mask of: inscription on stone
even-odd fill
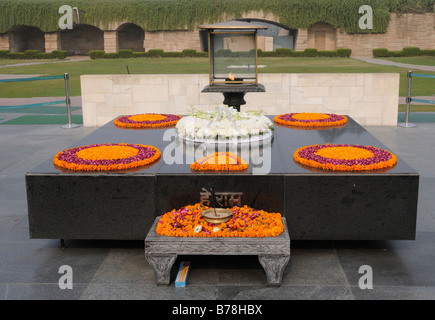
[[[214,193],[215,197],[215,201],[219,206],[224,207],[242,206],[242,199],[243,193],[241,192],[216,192]],[[200,204],[206,206],[210,206],[211,202],[213,202],[210,198],[213,194],[205,188],[201,188],[203,192],[200,192]]]

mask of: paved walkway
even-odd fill
[[[65,59],[54,60],[46,61],[41,61],[24,63],[20,63],[8,65],[4,65],[0,66],[0,69],[3,68],[15,67],[20,66],[27,66],[43,64],[52,63],[57,63],[72,62],[90,60],[90,56],[70,56],[72,57],[68,57]]]
[[[419,70],[426,71],[435,72],[435,66],[430,66],[418,65],[401,63],[385,60],[377,58],[361,57],[351,57],[354,59],[362,61],[369,63],[382,65],[395,66],[405,68],[411,70]]]

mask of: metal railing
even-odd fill
[[[62,76],[56,76],[38,77],[30,78],[8,79],[0,79],[0,83],[19,82],[36,81],[43,80],[64,79],[65,83],[65,91],[66,99],[64,100],[31,104],[10,106],[0,106],[0,110],[11,109],[19,109],[23,108],[43,106],[59,104],[66,103],[67,109],[67,115],[68,123],[61,127],[67,129],[80,127],[78,125],[72,123],[71,108],[71,102],[69,90],[69,76],[67,72]]]
[[[416,125],[412,123],[409,122],[410,108],[411,103],[412,101],[417,102],[431,104],[435,104],[435,100],[430,100],[414,98],[411,97],[411,90],[412,78],[415,77],[427,78],[431,78],[435,79],[435,75],[419,74],[413,73],[412,71],[408,71],[407,74],[407,91],[406,104],[405,121],[406,122],[402,123],[397,124],[402,127],[415,127]]]

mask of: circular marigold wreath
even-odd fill
[[[293,156],[295,161],[304,165],[315,168],[322,169],[340,171],[357,171],[374,170],[388,168],[394,166],[397,162],[397,157],[391,152],[371,146],[340,144],[326,144],[324,145],[315,145],[302,147],[295,151]]]
[[[114,143],[96,144],[77,147],[68,149],[64,151],[57,153],[53,161],[56,166],[76,171],[100,171],[121,170],[134,168],[151,164],[160,158],[161,152],[156,148],[152,146],[136,144]]]
[[[235,154],[227,152],[216,152],[212,154],[202,158],[195,162],[191,164],[191,170],[208,171],[239,171],[244,170],[248,168],[248,164]]]
[[[177,115],[168,114],[144,113],[146,114],[126,115],[122,116],[114,120],[114,124],[121,127],[134,128],[156,128],[175,125],[182,117]]]
[[[323,127],[338,126],[343,125],[347,123],[347,119],[345,116],[333,114],[321,113],[289,113],[276,116],[274,120],[276,123],[285,125],[301,127]]]

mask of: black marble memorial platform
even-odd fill
[[[144,240],[156,217],[174,209],[199,202],[202,189],[212,187],[217,192],[243,192],[242,203],[258,209],[281,213],[286,219],[290,236],[294,240],[415,240],[419,178],[419,174],[402,159],[398,157],[398,164],[389,170],[368,172],[334,172],[309,169],[295,163],[292,156],[295,150],[306,145],[336,143],[369,145],[392,151],[349,117],[348,123],[345,127],[313,130],[293,129],[275,125],[273,140],[257,145],[239,145],[235,150],[249,165],[246,172],[227,172],[223,173],[193,172],[189,165],[201,154],[203,146],[176,140],[175,129],[120,129],[111,122],[92,133],[75,145],[63,148],[100,143],[135,143],[152,145],[160,149],[162,156],[158,162],[151,166],[123,172],[91,173],[62,170],[55,167],[52,162],[54,155],[47,155],[47,161],[26,174],[29,226],[30,237],[48,239],[89,239]]]

